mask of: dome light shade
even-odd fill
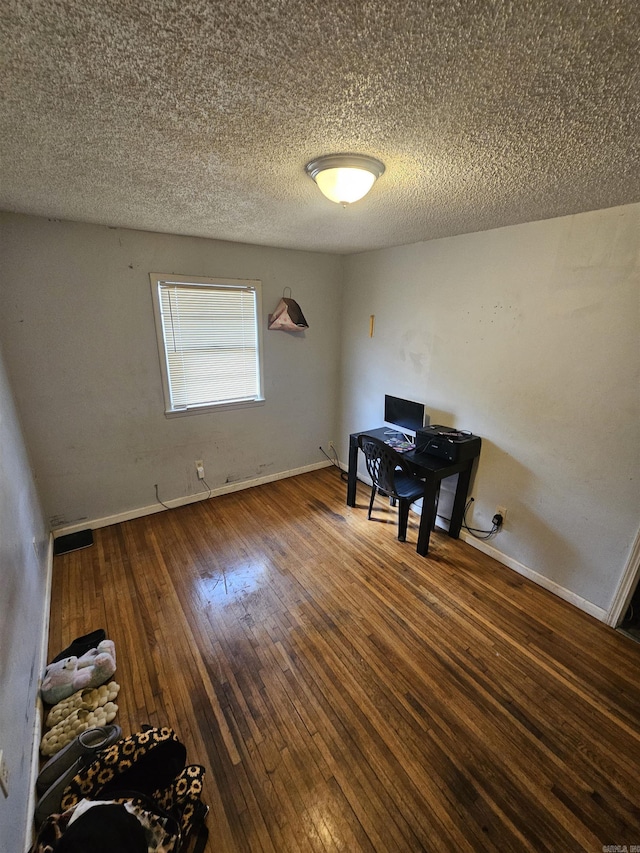
[[[317,184],[323,194],[330,200],[343,205],[357,201],[364,197],[369,191],[377,178],[381,176],[385,170],[384,164],[375,158],[364,155],[343,154],[319,157],[307,164],[306,171]]]

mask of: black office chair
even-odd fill
[[[364,454],[368,473],[373,483],[368,515],[370,520],[375,496],[377,492],[397,500],[399,505],[398,530],[398,539],[405,542],[410,504],[423,497],[425,485],[423,480],[413,472],[403,456],[393,449],[382,440],[363,434],[358,437],[358,444]]]

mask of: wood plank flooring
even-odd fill
[[[366,520],[369,489],[359,483],[356,508],[345,506],[346,485],[335,468],[329,468],[95,531],[93,547],[55,558],[50,639],[51,657],[81,633],[103,626],[116,644],[120,690],[118,721],[127,735],[145,723],[173,726],[187,746],[189,760],[206,765],[211,853],[325,851],[602,851],[604,845],[640,845],[640,646],[463,543],[435,532],[427,559],[415,554],[418,518],[411,513],[407,543],[396,541],[396,511],[377,499],[372,522]]]

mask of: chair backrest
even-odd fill
[[[358,438],[358,444],[364,455],[368,473],[377,489],[391,496],[397,497],[395,483],[395,471],[399,468],[406,473],[411,473],[410,469],[400,454],[384,442],[374,437],[362,433]]]

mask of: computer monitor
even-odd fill
[[[385,403],[384,420],[387,425],[398,428],[401,432],[415,435],[416,431],[424,426],[429,421],[426,417],[424,404],[388,395],[385,395]]]

